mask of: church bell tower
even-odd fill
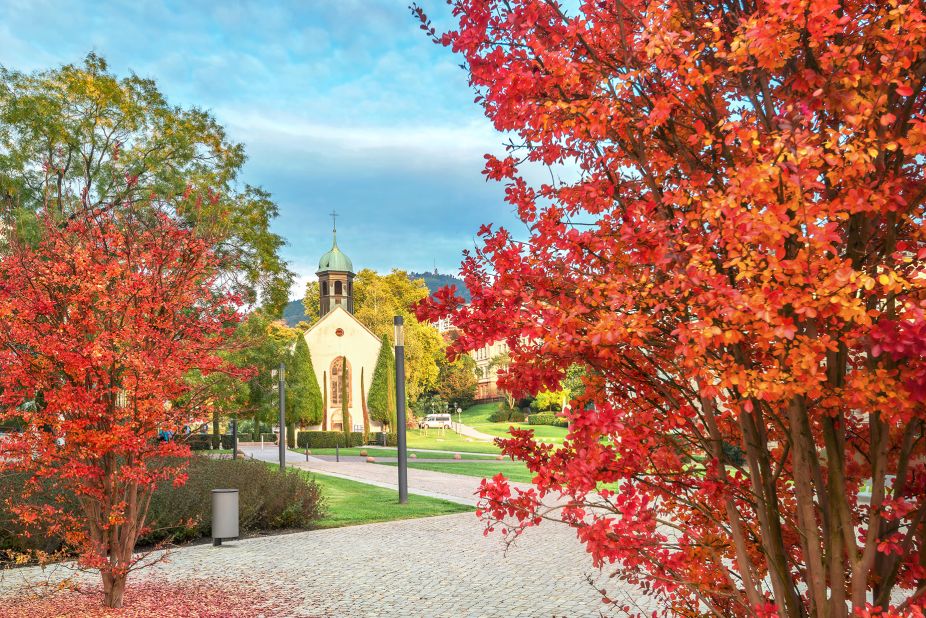
[[[341,306],[350,313],[354,312],[352,283],[355,275],[351,260],[338,248],[336,234],[336,212],[331,214],[333,221],[333,241],[332,248],[320,258],[317,274],[319,281],[320,317],[324,316],[337,306]]]

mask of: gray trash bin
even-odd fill
[[[236,539],[239,535],[239,489],[213,489],[212,494],[212,535],[215,547],[221,545],[222,540]]]

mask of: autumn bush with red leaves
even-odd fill
[[[462,271],[473,300],[467,306],[448,289],[419,304],[419,320],[450,316],[463,333],[451,347],[455,354],[505,339],[512,362],[500,385],[527,394],[556,389],[570,367],[585,368],[585,396],[573,402],[568,436],[559,450],[533,440],[531,431],[517,430],[501,446],[535,474],[535,488],[522,492],[498,477],[482,484],[480,513],[489,528],[520,532],[549,519],[573,526],[597,565],[614,565],[615,577],[653,599],[666,615],[775,616],[921,615],[926,587],[926,452],[924,396],[926,265],[926,16],[922,2],[849,0],[663,1],[452,0],[455,29],[439,33],[419,7],[412,7],[427,34],[462,57],[478,100],[497,129],[511,136],[507,157],[487,157],[486,177],[506,184],[506,199],[526,225],[527,233],[485,225],[479,249],[465,258]],[[548,182],[532,180],[540,166],[549,166]]]
[[[9,253],[0,259],[0,421],[14,421],[25,429],[0,442],[0,471],[27,474],[24,496],[5,496],[9,509],[38,534],[54,535],[79,552],[81,567],[101,570],[105,605],[120,607],[127,575],[141,558],[133,553],[137,540],[146,533],[146,516],[153,489],[161,483],[183,484],[188,447],[175,441],[159,441],[159,431],[179,433],[183,427],[210,415],[209,402],[187,377],[231,370],[218,355],[238,320],[236,300],[221,291],[217,277],[217,261],[206,240],[155,207],[145,211],[86,207],[62,221],[47,213],[42,222],[41,239],[35,246],[15,238]],[[28,500],[31,493],[40,491],[49,498],[40,502]]]

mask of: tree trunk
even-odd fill
[[[256,442],[260,440],[260,420],[259,422],[260,415],[259,411],[255,411],[254,416],[254,422],[252,430],[252,441]]]
[[[220,434],[220,415],[218,409],[213,411],[212,426],[212,436],[211,443],[212,449],[219,449],[221,445]]]
[[[117,574],[103,571],[102,576],[104,595],[103,605],[109,608],[121,608],[123,604],[123,600],[127,579],[127,574]]]

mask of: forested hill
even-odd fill
[[[422,273],[409,273],[410,279],[423,279],[430,292],[433,293],[443,286],[456,285],[457,289],[457,294],[464,298],[468,303],[470,299],[470,295],[468,290],[460,279],[451,275],[429,272]],[[294,326],[299,322],[306,319],[302,299],[297,299],[289,302],[284,309],[282,319],[290,326]]]
[[[451,275],[429,272],[417,273],[412,272],[408,275],[412,279],[423,279],[429,290],[432,294],[442,287],[455,285],[457,289],[457,294],[465,299],[466,303],[470,301],[470,294],[468,290],[461,279]]]
[[[288,326],[293,327],[301,321],[305,320],[306,318],[302,299],[298,299],[294,300],[291,300],[284,308],[282,317]]]

